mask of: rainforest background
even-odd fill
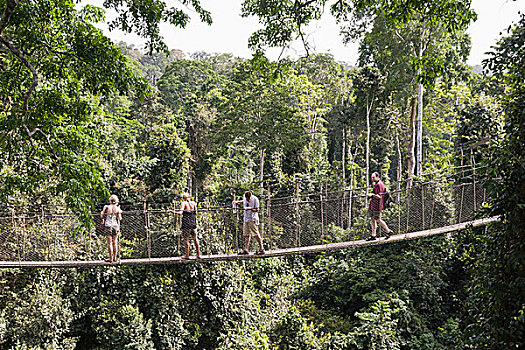
[[[481,68],[465,65],[471,43],[465,30],[475,17],[468,0],[316,1],[243,1],[243,15],[256,15],[264,26],[249,39],[255,55],[249,61],[226,54],[197,52],[190,55],[165,47],[157,27],[163,20],[184,28],[191,14],[206,23],[214,17],[196,0],[180,0],[181,6],[170,7],[165,1],[105,1],[102,8],[71,1],[0,0],[0,209],[7,213],[51,206],[76,213],[83,223],[77,235],[93,230],[91,210],[99,210],[110,192],[118,195],[124,209],[143,203],[173,203],[187,190],[200,202],[231,206],[232,197],[250,188],[259,195],[270,188],[278,196],[370,186],[369,173],[379,171],[388,187],[434,180],[465,162],[478,166],[490,198],[478,215],[500,215],[501,221],[489,226],[421,240],[337,252],[235,262],[201,263],[168,266],[106,267],[66,269],[0,269],[0,349],[518,349],[525,345],[524,255],[525,185],[525,61],[525,16],[508,28]],[[326,54],[312,54],[299,59],[268,60],[264,54],[268,47],[282,47],[303,36],[305,26],[327,10],[338,20],[346,40],[360,40],[359,61],[355,68]],[[114,44],[93,24],[104,21],[104,8],[119,13],[109,26],[135,32],[149,40],[144,51],[124,42]]]

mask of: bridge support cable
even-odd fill
[[[297,186],[291,197],[273,197],[269,189],[259,196],[261,205],[260,219],[265,228],[263,239],[269,256],[274,256],[326,250],[373,244],[362,241],[370,235],[370,225],[365,188],[353,188],[348,191],[330,191],[326,188],[319,193],[301,194]],[[107,257],[107,241],[100,231],[100,215],[93,212],[94,229],[85,228],[76,216],[64,209],[57,208],[53,211],[38,207],[38,211],[12,211],[0,214],[0,263],[2,267],[15,266],[97,266]],[[438,234],[440,229],[456,231],[455,225],[466,225],[478,223],[476,213],[487,197],[480,180],[476,179],[472,182],[453,185],[449,181],[417,183],[408,188],[393,192],[391,197],[400,199],[400,203],[384,211],[382,217],[396,234],[392,242],[417,237],[422,232],[426,235]],[[180,220],[169,210],[174,205],[149,205],[145,203],[141,209],[124,211],[121,226],[120,256],[122,265],[142,264],[145,260],[151,260],[152,264],[178,262],[182,253]],[[207,256],[202,261],[238,259],[237,255],[242,237],[242,210],[235,210],[230,206],[213,206],[204,202],[198,213],[198,232],[202,252]]]

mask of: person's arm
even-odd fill
[[[243,204],[244,206],[244,199],[240,199],[242,200],[232,201],[232,204]],[[248,206],[242,208],[245,210],[251,210],[252,208]],[[249,205],[249,202],[248,203]]]
[[[254,201],[254,206],[251,208],[252,212],[259,212],[259,201],[256,197]]]
[[[184,201],[180,203],[180,206],[178,211],[173,210],[175,211],[173,212],[177,215],[182,215],[182,213],[185,209],[185,207],[186,203]]]
[[[181,209],[183,204],[185,203],[183,202],[181,202],[181,207],[178,209],[168,209],[168,212],[171,212],[177,215],[181,215],[182,213],[182,209]]]
[[[379,191],[376,191],[376,186],[378,185],[374,185],[373,190],[371,194],[367,194],[368,199],[369,198],[373,198],[380,199],[381,197],[381,195],[375,193]]]
[[[119,207],[118,209],[118,211],[117,218],[119,223],[121,222],[122,218],[122,211]]]
[[[104,215],[107,208],[107,205],[105,205],[102,210],[100,214],[100,217],[103,218],[104,218]]]

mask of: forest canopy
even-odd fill
[[[392,191],[425,183],[438,183],[433,201],[453,216],[457,207],[448,182],[481,181],[487,198],[475,215],[500,217],[499,223],[433,238],[362,249],[252,261],[156,267],[108,267],[62,270],[0,269],[0,349],[466,349],[507,349],[524,347],[525,189],[524,15],[505,32],[484,64],[485,74],[477,74],[466,63],[471,44],[466,29],[477,18],[468,0],[242,1],[242,16],[256,16],[262,27],[249,38],[254,57],[246,60],[227,53],[196,52],[190,55],[165,45],[158,29],[161,22],[184,28],[191,19],[211,24],[213,17],[198,0],[162,1],[105,0],[99,7],[76,1],[0,0],[0,211],[8,216],[49,209],[81,218],[72,235],[93,237],[93,210],[100,210],[110,193],[118,195],[124,209],[172,205],[187,191],[199,204],[228,206],[248,188],[258,196],[293,197],[302,194],[350,193],[359,188],[371,191],[370,174],[375,171]],[[304,29],[328,10],[338,21],[344,41],[357,40],[360,44],[356,68],[329,55],[310,52]],[[98,28],[109,9],[118,15],[107,26],[147,38],[144,49],[125,42],[114,43]],[[295,40],[303,41],[308,55],[271,61],[264,55],[269,47],[285,47]],[[348,226],[328,228],[343,236]],[[311,222],[313,230],[324,230],[323,222]],[[352,218],[368,227],[368,216]],[[218,237],[225,233],[214,227]]]

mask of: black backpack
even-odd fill
[[[389,208],[392,203],[393,202],[392,197],[389,191],[385,189],[385,193],[383,195],[383,203],[384,209],[385,209]]]

